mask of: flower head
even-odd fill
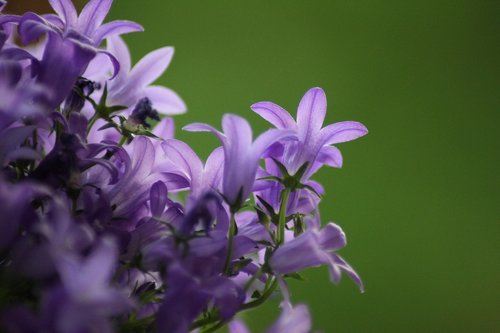
[[[288,130],[268,130],[262,134],[253,141],[252,136],[252,131],[247,121],[243,118],[235,115],[228,114],[224,116],[222,121],[223,133],[218,131],[209,125],[196,123],[184,127],[185,130],[196,132],[197,131],[207,131],[213,133],[220,141],[224,150],[224,166],[222,192],[230,206],[234,208],[239,208],[250,194],[254,183],[259,161],[266,149],[274,143],[282,139],[293,137],[293,132]]]
[[[327,104],[325,92],[320,88],[311,88],[303,97],[299,103],[296,122],[288,112],[278,105],[271,102],[261,102],[251,105],[252,110],[279,129],[288,129],[297,132],[298,141],[290,142],[285,145],[282,158],[282,162],[291,174],[295,173],[304,163],[309,163],[309,174],[323,164],[338,167],[342,166],[342,156],[339,150],[330,145],[350,141],[368,134],[365,126],[359,122],[349,121],[339,122],[323,127]]]

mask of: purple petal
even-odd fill
[[[86,35],[90,35],[94,31],[101,25],[108,13],[112,4],[112,0],[91,0],[86,4],[81,13],[78,19],[78,30],[82,32]]]
[[[297,272],[305,268],[318,266],[329,261],[329,254],[324,251],[320,246],[317,235],[314,231],[309,231],[286,243],[277,249],[273,254],[269,262],[271,267],[276,273],[283,274]]]
[[[228,141],[227,140],[226,136],[219,131],[217,130],[213,127],[207,124],[201,123],[192,123],[183,127],[183,130],[190,132],[210,132],[216,136],[221,142],[223,144],[224,144]]]
[[[362,124],[358,122],[352,121],[343,121],[345,122],[340,122],[329,125],[323,128],[320,133],[320,141],[322,145],[328,145],[345,142],[351,141],[363,136],[367,134],[368,132],[367,128]]]
[[[253,145],[253,153],[260,157],[264,152],[268,148],[275,143],[281,140],[286,139],[292,139],[296,138],[296,132],[292,130],[271,129],[261,134],[255,141]]]
[[[4,159],[20,145],[26,138],[32,134],[35,127],[33,126],[24,126],[20,127],[12,128],[6,130],[1,133],[2,139],[0,142],[0,166],[3,167],[5,162],[8,162]]]
[[[119,62],[114,55],[109,52],[99,49],[98,52],[107,56],[111,62],[111,63],[113,67],[113,75],[110,79],[112,80],[113,79],[117,76],[120,71],[120,64]]]
[[[53,14],[45,14],[41,16],[49,22],[55,25],[61,29],[63,29],[65,25],[64,21],[57,15]]]
[[[320,151],[316,159],[316,162],[333,167],[337,168],[341,168],[342,167],[343,159],[342,155],[339,149],[333,146],[323,146]]]
[[[167,194],[168,194],[167,188],[163,182],[159,181],[154,183],[150,191],[150,204],[151,212],[153,216],[158,217],[162,214],[165,208],[166,204],[168,200]]]
[[[297,127],[295,121],[291,115],[284,109],[280,106],[271,102],[259,102],[252,105],[251,108],[256,113],[279,129],[296,129]]]
[[[309,333],[312,326],[310,314],[308,309],[304,304],[300,304],[292,308],[285,306],[282,313],[277,322],[272,325],[266,332],[267,333]]]
[[[220,182],[222,176],[223,170],[224,156],[223,147],[218,147],[209,155],[206,161],[204,169],[203,180],[203,187],[216,187]]]
[[[116,76],[112,84],[115,85],[120,86],[126,78],[131,68],[131,61],[129,49],[123,39],[118,36],[113,36],[107,39],[107,49],[116,59],[120,65],[120,72]]]
[[[215,277],[210,280],[204,286],[211,294],[214,300],[214,302],[222,319],[227,320],[234,316],[234,315],[239,309],[245,298],[245,296],[242,289],[231,280],[225,277]]]
[[[323,124],[326,112],[326,106],[327,104],[325,92],[320,88],[312,88],[304,95],[300,102],[298,107],[297,118],[298,133],[301,141],[306,142],[311,137],[315,137],[319,132]]]
[[[203,170],[203,165],[199,158],[189,146],[185,143],[181,141],[174,139],[170,139],[165,141],[162,145],[162,147],[168,159],[169,159],[177,165],[182,173],[184,173],[191,181],[191,186],[196,187],[200,185],[201,181],[201,177]]]
[[[93,33],[92,38],[94,41],[95,45],[99,45],[102,41],[105,38],[116,35],[126,34],[126,33],[142,31],[144,30],[142,26],[134,22],[121,20],[117,20],[105,24],[100,27]]]
[[[337,267],[346,272],[346,273],[356,284],[359,288],[361,292],[364,292],[364,285],[360,277],[354,269],[341,257],[333,253],[332,258],[334,263]]]
[[[342,229],[337,225],[333,223],[329,223],[320,231],[319,235],[319,242],[321,247],[325,250],[330,252],[332,251],[336,251],[346,246],[346,236]]]
[[[149,86],[144,90],[146,97],[148,97],[152,103],[154,108],[158,110],[159,113],[170,115],[174,115],[181,114],[186,112],[186,106],[183,100],[173,91],[165,87],[159,86]]]
[[[249,329],[247,327],[241,320],[235,320],[237,319],[233,320],[228,324],[228,327],[229,333],[250,333]]]
[[[24,44],[28,44],[42,35],[42,34],[47,32],[60,33],[59,29],[40,16],[33,13],[27,13],[23,15],[19,23],[19,33],[21,37],[21,42]]]
[[[71,0],[48,0],[50,4],[56,13],[62,18],[63,18],[67,26],[71,26],[71,27],[75,26],[77,19],[77,13],[75,8]]]
[[[145,87],[150,84],[158,78],[166,70],[170,63],[174,53],[174,49],[171,47],[165,47],[154,51],[148,54],[139,61],[134,67],[131,71],[128,79],[133,82],[135,87],[140,88]]]
[[[173,118],[169,117],[165,117],[157,124],[153,130],[153,134],[157,136],[162,139],[173,139],[174,137],[175,129],[174,122]]]

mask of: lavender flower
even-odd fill
[[[319,266],[323,264],[328,264],[330,271],[330,277],[332,282],[337,283],[340,281],[341,271],[345,271],[353,280],[357,284],[361,291],[365,290],[361,280],[355,271],[339,256],[335,252],[346,245],[346,239],[345,234],[340,227],[330,222],[320,231],[312,229],[292,240],[286,243],[275,251],[269,262],[273,270],[279,274],[285,274],[297,272],[309,267]]]
[[[326,112],[326,97],[324,91],[320,88],[311,88],[303,97],[298,107],[296,122],[288,112],[279,106],[271,102],[261,102],[251,105],[251,109],[279,129],[290,129],[297,133],[298,141],[292,142],[285,146],[282,159],[283,164],[287,167],[288,171],[293,174],[305,163],[309,163],[309,170],[315,169],[314,162],[329,165],[335,167],[342,167],[342,155],[338,149],[329,145],[351,141],[368,133],[367,129],[363,124],[352,121],[348,121],[336,123],[323,127],[323,123]]]
[[[114,21],[104,24],[102,24],[110,9],[113,0],[92,0],[88,2],[79,16],[71,0],[48,0],[52,7],[58,16],[50,15],[42,16],[32,13],[25,14],[21,19],[19,24],[21,36],[25,44],[37,38],[44,32],[56,33],[60,35],[64,38],[71,38],[78,42],[86,44],[89,46],[98,47],[104,38],[116,35],[143,30],[141,26],[135,22],[125,21]]]
[[[243,323],[234,319],[238,312],[260,305],[280,287],[284,298],[282,314],[266,333],[307,333],[312,327],[306,306],[291,304],[286,281],[289,276],[309,267],[328,265],[332,282],[337,283],[344,271],[363,289],[360,278],[350,265],[336,253],[347,244],[341,227],[331,223],[321,228],[318,206],[323,187],[309,177],[322,165],[341,166],[341,154],[331,144],[348,141],[366,134],[366,128],[358,122],[344,122],[322,127],[326,109],[326,99],[321,88],[313,88],[304,96],[299,106],[297,121],[275,104],[263,102],[251,106],[255,111],[276,126],[253,139],[252,129],[246,120],[236,115],[224,115],[221,133],[209,125],[196,123],[184,127],[189,131],[209,131],[221,142],[204,163],[187,143],[174,139],[174,124],[171,118],[161,118],[160,114],[177,114],[185,112],[185,104],[173,90],[151,84],[168,68],[174,48],[166,47],[149,53],[132,68],[129,51],[120,34],[143,29],[138,24],[122,20],[102,24],[111,6],[112,0],[90,0],[79,16],[70,0],[49,0],[56,14],[0,15],[0,174],[0,208],[5,218],[0,221],[0,292],[10,303],[0,303],[0,330],[10,332],[86,332],[151,331],[181,333],[214,331],[228,322],[232,333],[249,333]],[[18,46],[13,38],[16,27],[23,43],[45,36],[37,46]],[[148,119],[158,120],[159,124],[152,130]],[[108,50],[99,48],[105,38]],[[0,0],[0,11],[6,3]]]
[[[239,209],[250,193],[254,183],[259,161],[266,149],[279,140],[293,137],[292,131],[284,130],[269,130],[261,135],[254,141],[252,141],[252,132],[250,126],[246,120],[236,115],[225,115],[222,120],[223,134],[209,125],[197,123],[184,127],[185,130],[194,132],[201,131],[205,131],[212,132],[220,141],[224,149],[224,170],[223,177],[222,192],[230,206],[234,209]]]

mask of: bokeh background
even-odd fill
[[[348,235],[349,246],[340,253],[362,274],[367,292],[360,294],[353,283],[345,278],[339,286],[330,285],[326,269],[309,270],[304,275],[307,281],[290,283],[294,301],[308,304],[312,310],[315,328],[324,332],[500,332],[500,159],[499,154],[500,132],[500,0],[430,0],[426,1],[352,0],[146,0],[142,1],[116,0],[109,19],[130,19],[143,24],[147,32],[127,36],[135,61],[154,48],[170,45],[177,47],[174,61],[159,82],[176,90],[186,101],[190,112],[175,119],[179,128],[195,120],[219,126],[222,114],[229,112],[247,116],[257,133],[266,129],[266,123],[250,111],[249,106],[256,101],[272,100],[294,113],[301,97],[309,87],[324,87],[328,97],[327,121],[354,120],[363,122],[370,130],[369,135],[355,142],[338,145],[344,155],[344,168],[322,170],[317,177],[328,190],[321,207],[323,222],[334,221],[342,226]],[[262,332],[279,313],[277,300],[244,315],[254,332]],[[204,156],[218,144],[210,135],[181,133],[177,134]],[[10,10],[29,7],[40,11],[46,1],[12,0]]]

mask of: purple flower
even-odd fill
[[[186,106],[180,97],[172,90],[162,86],[150,85],[163,74],[168,67],[174,54],[174,49],[170,47],[161,48],[150,53],[144,57],[131,69],[131,59],[129,49],[123,40],[119,36],[107,38],[107,49],[118,61],[120,65],[120,70],[114,79],[107,82],[108,90],[107,105],[120,105],[131,107],[137,103],[142,98],[147,97],[151,102],[154,108],[163,114],[180,114],[186,112]],[[98,57],[91,63],[87,72],[84,76],[97,81],[104,81],[109,77],[108,73],[111,68],[103,62],[102,57]]]
[[[192,149],[185,143],[179,140],[173,139],[168,139],[161,145],[167,158],[173,163],[172,167],[169,171],[180,175],[186,179],[189,184],[190,190],[190,199],[193,200],[197,198],[203,193],[209,190],[217,190],[221,179],[223,167],[224,157],[222,149],[218,148],[211,153],[204,164]]]
[[[345,271],[363,292],[364,287],[360,278],[351,266],[340,257],[335,252],[346,245],[346,238],[344,233],[340,227],[330,222],[320,230],[311,229],[301,235],[286,243],[275,251],[270,259],[269,263],[274,272],[278,274],[285,274],[297,272],[309,267],[316,267],[325,264],[329,266],[331,282],[337,283],[340,281],[341,271]]]
[[[63,288],[62,290],[56,289],[52,291],[52,302],[48,302],[50,307],[45,311],[55,312],[55,328],[60,332],[84,332],[89,331],[112,332],[110,318],[131,309],[132,303],[126,296],[118,290],[109,286],[118,259],[116,245],[109,239],[103,238],[91,254],[84,259],[79,258],[67,253],[61,253],[57,265]]]
[[[279,129],[289,129],[295,131],[298,137],[298,141],[286,143],[282,158],[282,162],[293,175],[304,163],[309,162],[309,175],[319,167],[312,164],[315,162],[320,165],[324,164],[336,167],[341,167],[342,163],[342,156],[339,150],[331,145],[333,144],[351,141],[368,133],[365,126],[359,122],[349,121],[340,122],[322,127],[326,112],[326,97],[324,91],[320,88],[311,88],[303,97],[298,107],[296,122],[288,112],[279,106],[271,102],[262,102],[256,103],[251,106],[252,110]]]
[[[259,161],[267,148],[279,140],[293,137],[293,132],[288,130],[269,130],[260,135],[255,141],[252,141],[252,131],[249,124],[245,119],[235,115],[227,114],[223,117],[222,124],[223,134],[207,124],[195,123],[184,127],[184,129],[192,132],[205,131],[212,132],[220,141],[224,150],[224,166],[222,192],[229,205],[235,209],[239,209],[250,193],[254,183]]]
[[[110,9],[113,0],[92,0],[88,2],[79,16],[71,0],[48,0],[57,15],[50,15],[40,16],[33,13],[28,13],[23,16],[20,21],[20,34],[25,45],[45,32],[48,32],[60,34],[63,38],[70,38],[76,41],[90,46],[97,47],[101,44],[102,40],[108,37],[131,32],[142,31],[143,29],[140,25],[134,22],[126,21],[114,21],[104,24],[102,24]]]

